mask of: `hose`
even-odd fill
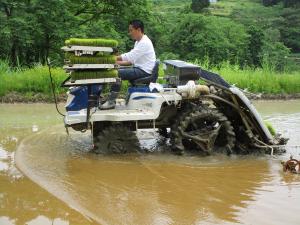
[[[48,58],[46,59],[49,72],[50,79],[51,85],[51,87],[52,91],[55,104],[57,112],[62,116],[65,117],[65,114],[61,113],[58,108],[57,100],[55,92],[55,88],[52,76],[51,70],[50,59]]]

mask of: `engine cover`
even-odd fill
[[[168,82],[168,84],[172,86],[185,85],[188,81],[193,80],[198,80],[199,78],[200,70],[201,70],[199,66],[179,60],[166,60],[162,63],[164,63],[164,67],[165,77]]]

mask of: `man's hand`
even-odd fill
[[[116,65],[117,64],[121,66],[128,66],[132,65],[132,63],[128,61],[116,61]]]
[[[121,66],[128,66],[132,65],[132,63],[128,61],[123,61],[121,56],[117,56],[117,59],[116,64],[120,65]]]

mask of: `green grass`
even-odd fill
[[[7,63],[0,60],[0,97],[10,92],[15,92],[23,94],[30,93],[42,93],[47,95],[51,95],[51,88],[48,67],[46,66],[36,65],[35,67],[27,69],[23,69],[17,68],[13,70],[10,69]],[[54,80],[55,81],[56,91],[60,93],[64,92],[64,89],[58,88],[60,84],[67,76],[62,68],[52,68],[51,72]]]
[[[223,63],[220,68],[214,68],[210,69],[210,70],[219,74],[227,81],[231,84],[233,84],[240,88],[256,93],[277,94],[289,94],[300,93],[300,72],[277,72],[267,67],[265,68],[255,68],[257,69],[250,68],[240,69],[239,66],[230,65],[229,63]],[[203,69],[207,68],[206,65],[200,65]]]
[[[211,68],[210,70],[223,76],[229,83],[234,84],[238,87],[243,89],[247,89],[252,92],[256,93],[277,94],[285,93],[288,94],[300,93],[300,73],[299,71],[292,73],[285,72],[281,73],[268,69],[255,69],[247,68],[242,70],[237,66],[233,66],[225,63],[219,68]],[[12,70],[5,61],[0,61],[0,97],[11,92],[16,92],[24,95],[31,95],[34,93],[41,93],[50,96],[52,96],[48,67],[39,65],[28,69],[21,69],[19,68]],[[62,68],[52,68],[52,74],[55,82],[56,92],[59,93],[64,93],[66,90],[60,87],[61,82],[66,79],[67,75]],[[122,91],[125,93],[129,82],[124,81],[122,87]],[[160,66],[159,75],[159,82],[163,76],[162,68]],[[205,69],[207,68],[205,64],[202,64],[201,67]]]

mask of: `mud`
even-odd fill
[[[0,103],[53,103],[54,101],[52,94],[34,93],[25,93],[11,92],[3,96],[0,96]],[[67,98],[66,94],[62,93],[64,94],[59,94],[57,97],[57,101],[63,103],[65,102]]]
[[[293,94],[256,94],[256,96],[248,96],[250,99],[255,100],[287,100],[300,99],[300,93],[295,93]]]

